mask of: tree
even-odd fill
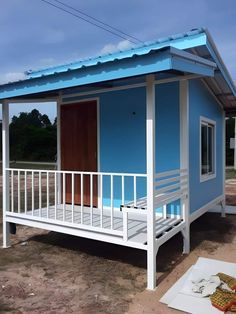
[[[56,137],[57,129],[56,124],[52,125],[47,115],[45,114],[42,115],[38,110],[34,109],[29,113],[22,112],[18,117],[14,116],[10,125],[10,156],[11,160],[39,161],[55,161],[56,151],[56,144],[57,146]]]

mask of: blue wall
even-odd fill
[[[162,172],[180,168],[180,125],[179,121],[180,117],[179,104],[179,83],[175,82],[177,83],[173,83],[156,85],[156,172]],[[167,212],[170,214],[178,214],[180,209],[179,200],[167,206]],[[162,208],[159,208],[155,211],[162,212]]]
[[[222,116],[222,110],[219,105],[201,81],[197,80],[192,80],[189,84],[189,123],[190,127],[189,132],[189,148],[190,184],[190,211],[192,212],[200,208],[217,197],[223,194],[222,167],[223,167],[222,144],[223,123]],[[200,116],[203,116],[212,120],[216,121],[216,178],[200,183]]]
[[[146,173],[146,99],[145,88],[136,88],[133,89],[103,93],[89,96],[92,97],[99,97],[100,105],[100,170],[106,172],[113,172]],[[198,209],[223,193],[222,172],[222,111],[218,104],[213,97],[205,87],[199,80],[192,80],[189,84],[189,123],[190,127],[189,134],[190,139],[189,146],[190,150],[189,154],[190,170],[190,210],[192,212]],[[180,167],[180,153],[179,149],[180,145],[179,106],[179,84],[176,83],[156,85],[156,171],[159,172],[174,169]],[[216,163],[216,168],[217,178],[200,183],[200,129],[200,115],[216,121],[216,152],[217,156]],[[119,207],[121,200],[121,179],[115,176],[114,181],[114,192],[115,200],[114,205]],[[110,206],[110,181],[108,177],[104,179],[103,191],[104,189],[104,205]],[[125,197],[126,201],[133,199],[133,181],[128,178],[125,181],[126,196]],[[138,197],[143,197],[146,193],[146,183],[145,179],[139,179],[137,183],[138,191]],[[169,206],[169,212],[176,213],[179,209],[179,203],[177,202]],[[73,98],[75,101],[82,98]]]
[[[100,109],[100,170],[104,172],[146,173],[146,93],[145,88],[136,88],[132,89],[119,91],[113,91],[96,95],[92,95],[89,97],[99,97]],[[179,137],[180,133],[179,122],[179,84],[176,83],[156,85],[156,171],[159,172],[179,168]],[[119,206],[121,202],[121,179],[115,176],[114,181],[114,185],[115,206]],[[103,191],[104,193],[104,205],[110,206],[110,181],[108,177],[104,179]],[[126,201],[133,199],[133,183],[131,179],[127,178],[125,182],[126,195],[125,196]],[[140,179],[137,181],[138,197],[146,195],[146,179]],[[176,206],[171,206],[170,211],[176,210]],[[83,98],[73,98],[75,101]]]
[[[165,171],[176,169],[180,167],[180,125],[179,121],[180,117],[179,106],[179,83],[170,83],[168,84],[164,84],[156,85],[156,172],[160,172]]]
[[[113,172],[146,173],[146,136],[145,125],[146,121],[145,94],[145,88],[136,88],[138,89],[125,90],[106,93],[100,95],[100,167],[101,171]]]
[[[127,90],[117,91],[101,94],[100,97],[100,170],[105,172],[142,173],[146,173],[146,130],[145,126],[146,116],[146,96],[144,88],[138,88]],[[114,180],[114,206],[119,207],[121,203],[121,178],[117,177]],[[133,179],[125,177],[125,200],[127,202],[133,199]],[[103,190],[104,194],[104,205],[110,206],[110,178],[106,177],[104,180]],[[138,193],[137,197],[143,197],[146,193],[146,179],[139,179],[137,183]]]

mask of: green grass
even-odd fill
[[[56,165],[55,163],[49,164],[40,163],[40,162],[34,164],[28,163],[15,162],[11,162],[10,164],[10,168],[28,169],[34,169],[51,170],[56,170]],[[2,163],[0,160],[0,176],[2,173]]]
[[[226,179],[236,179],[236,170],[232,169],[226,169]]]
[[[51,170],[56,170],[56,168],[55,164],[47,164],[41,163],[39,162],[34,164],[28,163],[15,162],[11,162],[10,167],[12,168],[29,169],[34,169]]]

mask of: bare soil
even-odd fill
[[[137,250],[71,236],[30,228],[18,226],[16,235],[12,236],[12,246],[7,249],[0,249],[0,313],[94,313],[129,313],[133,314],[144,313],[179,313],[178,311],[172,310],[159,302],[160,297],[169,289],[200,256],[218,259],[231,262],[236,262],[236,215],[229,215],[224,219],[218,214],[208,214],[204,215],[191,225],[191,253],[187,256],[182,255],[182,235],[177,235],[161,247],[157,255],[157,273],[158,289],[154,292],[146,291],[146,256],[145,252]],[[230,200],[230,204],[236,204],[236,185],[226,186],[227,200]]]
[[[229,205],[236,206],[236,180],[235,178],[233,179],[228,179],[226,182],[226,189],[225,187],[226,193],[226,203]]]

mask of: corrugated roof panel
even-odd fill
[[[187,49],[187,48],[204,44],[204,39],[206,39],[204,29],[200,28],[189,32],[178,34],[168,37],[162,38],[157,41],[153,42],[148,42],[141,46],[137,46],[128,50],[117,52],[111,54],[101,55],[93,58],[89,58],[84,60],[80,60],[75,62],[47,68],[35,71],[31,70],[27,72],[29,78],[34,78],[39,77],[43,75],[51,75],[56,73],[65,72],[70,70],[74,70],[79,69],[83,67],[87,67],[96,65],[100,63],[112,62],[118,60],[124,59],[147,54],[153,50],[157,50],[161,49],[165,47],[172,46],[179,49]],[[202,35],[202,37],[198,35]]]
[[[33,85],[35,81],[43,79],[47,81],[53,80],[60,77],[64,78],[69,76],[69,72],[78,70],[75,75],[83,75],[83,84],[93,84],[95,81],[91,80],[91,82],[86,83],[86,74],[93,70],[98,71],[100,67],[99,65],[104,65],[104,68],[108,69],[117,67],[117,61],[136,63],[135,58],[138,56],[151,57],[152,52],[162,51],[160,50],[169,47],[173,47],[180,50],[184,50],[210,61],[217,63],[218,68],[213,79],[207,78],[209,84],[216,95],[220,93],[231,93],[236,100],[236,88],[220,56],[210,35],[206,29],[202,28],[198,28],[184,33],[177,34],[167,37],[161,38],[154,42],[148,42],[143,45],[137,46],[127,50],[99,56],[61,65],[35,71],[27,71],[27,78],[24,80],[1,85],[1,92],[3,97],[5,91],[12,90],[19,84],[27,87]],[[227,107],[230,101],[229,98],[224,97],[224,106]],[[40,92],[41,85],[39,83],[36,93]],[[70,81],[70,86],[62,87],[64,88],[76,86],[74,81],[74,86]],[[98,75],[102,76],[103,72]],[[95,66],[98,68],[91,68]],[[25,90],[24,94],[28,92]],[[234,103],[232,100],[230,104]]]

